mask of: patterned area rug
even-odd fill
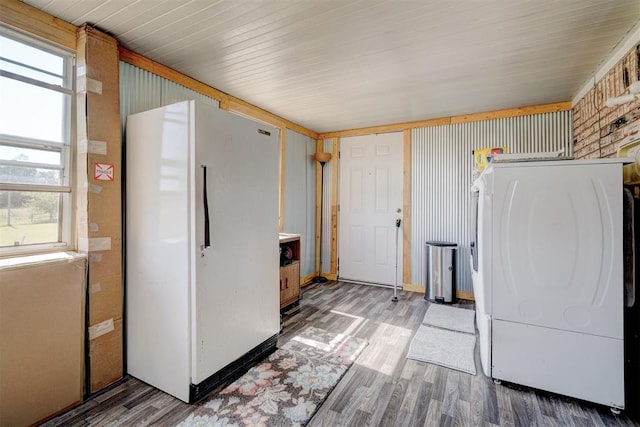
[[[206,399],[189,417],[178,425],[182,427],[225,426],[302,426],[306,424],[367,344],[365,340],[347,335],[331,333],[315,327],[307,327],[261,363],[250,369],[247,373],[217,394]]]

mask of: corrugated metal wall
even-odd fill
[[[521,152],[552,151],[562,149],[572,155],[572,134],[571,112],[562,112],[415,129],[412,134],[411,253],[411,284],[424,285],[424,243],[428,240],[444,240],[456,242],[459,246],[458,257],[458,277],[457,290],[472,291],[468,257],[469,188],[471,184],[473,168],[472,150],[496,146],[506,146],[510,153]],[[287,129],[285,196],[285,231],[302,234],[303,257],[300,273],[304,276],[313,273],[315,256],[314,234],[315,228],[315,161],[310,158],[315,151],[315,140]],[[218,107],[218,101],[127,63],[120,61],[120,109],[123,134],[127,115],[185,100],[196,99]],[[336,162],[330,161],[325,165],[324,172],[322,263],[324,273],[330,272],[331,231],[332,169]],[[332,140],[324,140],[324,151],[332,152]]]
[[[120,111],[123,139],[127,116],[136,113],[182,101],[194,99],[218,107],[218,101],[142,69],[121,61],[119,65],[120,95]]]
[[[411,171],[412,176],[411,203],[411,284],[421,285],[425,284],[425,242],[432,240],[452,241],[458,244],[457,271],[457,290],[473,291],[469,265],[469,233],[468,228],[470,209],[469,196],[474,164],[472,150],[505,145],[509,153],[519,153],[564,150],[566,154],[572,155],[572,126],[571,111],[561,112],[416,129],[412,133]]]
[[[301,276],[305,277],[315,272],[315,177],[316,163],[312,156],[315,151],[316,140],[291,130],[287,129],[285,143],[285,187],[284,196],[285,200],[284,223],[284,232],[297,233],[301,234]]]
[[[302,255],[301,276],[311,275],[315,270],[315,162],[312,158],[315,148],[315,140],[293,131],[287,129],[286,140],[285,201],[284,231],[301,234]],[[182,101],[194,99],[218,107],[218,101],[142,69],[121,61],[119,65],[120,79],[120,110],[123,141],[127,115],[136,113]],[[329,252],[322,251],[327,254],[327,260],[324,265],[329,266]],[[330,205],[330,177],[329,175],[328,194]],[[330,239],[330,224],[327,232]]]

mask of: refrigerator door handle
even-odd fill
[[[207,192],[207,165],[200,165],[203,169],[203,197],[204,219],[204,243],[201,247],[201,250],[207,249],[211,247],[210,236],[210,225],[209,210]]]

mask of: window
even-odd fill
[[[0,255],[69,248],[71,237],[71,195],[70,170],[71,122],[73,107],[73,54],[0,27]]]

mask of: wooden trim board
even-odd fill
[[[361,135],[401,131],[409,129],[437,126],[452,124],[480,121],[529,115],[563,111],[568,111],[572,109],[572,105],[571,101],[556,103],[512,108],[508,109],[454,116],[401,123],[382,125],[378,126],[321,133],[317,137],[321,139],[335,137],[356,136]]]
[[[225,93],[143,56],[123,47],[119,47],[120,60],[165,78],[210,97],[219,101],[221,108],[240,113],[260,121],[279,127],[285,127],[312,138],[317,139],[317,132],[310,130],[240,99]]]
[[[406,129],[424,127],[445,125],[450,124],[450,120],[449,116],[444,118],[440,118],[409,122],[383,125],[363,128],[335,131],[324,133],[320,133],[318,137],[323,138],[343,137],[356,136],[371,134],[397,132],[402,131]]]
[[[226,94],[199,81],[185,75],[168,67],[121,46],[119,46],[119,59],[130,64],[169,80],[205,95],[213,98],[223,103],[229,104],[229,95]]]
[[[307,285],[311,284],[311,282],[317,275],[316,273],[312,273],[312,274],[302,277],[301,278],[300,283],[301,287],[307,286]]]
[[[233,96],[227,94],[123,47],[119,47],[120,59],[125,62],[175,82],[219,101],[221,108],[236,112],[277,127],[285,127],[314,139],[323,139],[379,133],[402,131],[410,129],[503,118],[571,110],[572,106],[571,101],[540,105],[519,107],[501,110],[463,115],[430,119],[401,123],[389,124],[371,127],[320,133],[315,132]]]
[[[572,109],[572,104],[570,100],[565,102],[539,105],[523,107],[519,107],[501,110],[464,115],[451,117],[451,123],[454,124],[489,120],[502,118],[517,117],[529,115],[548,113],[553,112],[568,111]]]
[[[24,3],[14,0],[0,0],[0,23],[4,24],[15,29],[22,31],[69,49],[75,51],[77,43],[76,38],[78,27]]]
[[[403,286],[403,290],[406,291],[420,293],[425,294],[425,286],[420,285],[405,283]],[[474,294],[472,291],[468,291],[456,290],[456,298],[461,299],[474,301]]]
[[[408,283],[404,283],[403,286],[403,290],[405,291],[409,291],[419,293],[425,293],[425,287],[420,285],[412,284]]]
[[[333,138],[332,143],[332,182],[331,205],[331,241],[330,264],[330,272],[335,275],[337,274],[337,224],[338,220],[337,217],[338,212],[337,208],[338,202],[338,177],[339,157],[338,138]]]
[[[406,129],[403,133],[403,221],[403,279],[403,283],[409,283],[411,279],[411,212],[410,214],[411,205],[411,129]]]
[[[282,232],[284,231],[285,212],[285,205],[286,165],[286,128],[280,128],[280,150],[279,185],[279,231]]]
[[[321,187],[322,175],[322,169],[320,164],[314,160],[316,165],[315,190],[315,262],[315,270],[320,274],[320,233],[321,229],[320,216],[322,201]],[[316,152],[323,152],[323,140],[318,139],[316,142]]]
[[[474,301],[474,293],[471,291],[465,291],[457,290],[456,293],[456,297],[459,299],[471,300]]]

